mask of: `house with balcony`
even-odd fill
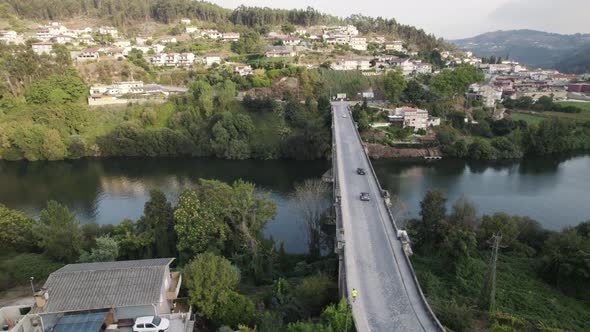
[[[98,29],[99,34],[106,35],[110,35],[114,38],[118,38],[118,31],[116,28],[108,26],[103,26]]]
[[[367,39],[366,37],[354,36],[355,37],[350,37],[349,42],[350,47],[355,50],[364,51],[368,50],[367,49]]]
[[[415,131],[420,130],[420,129],[425,130],[431,127],[435,126],[439,126],[441,122],[440,118],[434,117],[429,116],[428,111],[426,110],[411,107],[403,106],[405,107],[400,107],[393,110],[387,110],[389,113],[388,118],[390,123],[399,125],[404,128],[409,127],[413,127]]]
[[[87,48],[77,54],[76,59],[76,61],[81,62],[87,61],[88,60],[93,61],[97,61],[99,58],[99,48]]]

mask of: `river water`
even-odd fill
[[[277,204],[277,217],[267,225],[266,234],[283,243],[287,252],[300,253],[306,251],[305,236],[298,214],[291,197],[295,184],[309,178],[320,178],[330,166],[330,161],[231,161],[208,159],[120,159],[53,162],[0,162],[0,203],[36,217],[49,199],[57,200],[77,213],[77,218],[83,223],[116,224],[127,218],[138,220],[152,188],[160,188],[174,203],[181,189],[192,187],[200,177],[230,182],[240,178],[255,183],[260,190],[269,192]],[[527,159],[521,162],[489,163],[469,163],[458,160],[445,160],[433,162],[407,162],[395,160],[378,160],[373,163],[383,186],[407,205],[402,216],[418,216],[419,203],[427,189],[439,188],[448,195],[450,204],[463,194],[474,202],[480,213],[505,212],[533,217],[549,229],[558,229],[590,218],[590,155],[570,158]]]

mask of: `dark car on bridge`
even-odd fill
[[[369,201],[370,199],[369,193],[363,192],[361,192],[360,196],[360,200],[363,201]]]
[[[366,173],[366,171],[362,168],[357,168],[357,174],[361,175],[365,175]]]

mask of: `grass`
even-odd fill
[[[538,276],[535,270],[535,260],[531,258],[514,256],[509,254],[500,254],[497,270],[497,287],[496,296],[497,312],[526,321],[529,326],[539,326],[563,329],[569,331],[585,331],[590,320],[590,304],[566,295],[547,283]],[[449,267],[444,257],[415,255],[412,260],[422,287],[430,303],[443,321],[448,317],[448,308],[455,306],[461,310],[470,310],[473,317],[480,316],[472,323],[487,325],[491,324],[487,315],[476,309],[476,305],[480,295],[484,275],[487,271],[487,252],[481,254],[480,258],[471,258],[465,263],[458,266],[456,274]],[[472,326],[463,330],[473,330]]]
[[[573,113],[551,112],[544,112],[544,114],[551,116],[559,117],[564,118],[581,121],[590,121],[590,103],[580,102],[558,102],[558,104],[565,106],[573,106],[582,109],[582,112],[578,113]]]
[[[515,113],[511,113],[511,117],[514,121],[518,121],[522,120],[528,123],[529,124],[537,124],[544,120],[544,117],[539,115],[534,115],[523,113],[517,113],[513,112]]]
[[[579,108],[581,108],[583,111],[590,112],[590,102],[557,102],[557,104],[564,106],[573,106]]]

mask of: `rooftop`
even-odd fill
[[[165,258],[163,259],[138,260],[114,262],[70,264],[52,273],[47,280],[44,287],[47,291],[47,300],[44,306],[35,308],[37,313],[51,313],[101,309],[113,307],[120,307],[160,303],[160,292],[167,268],[175,258]]]

